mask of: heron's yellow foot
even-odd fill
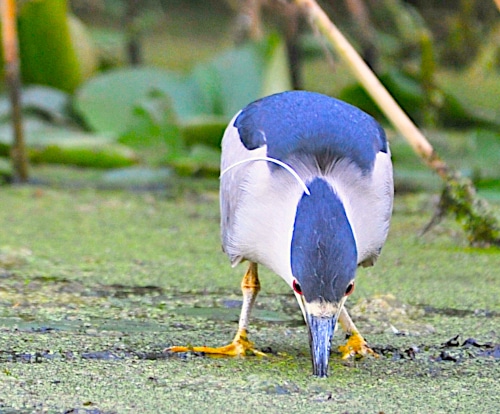
[[[363,337],[357,332],[353,332],[345,345],[342,345],[338,348],[342,355],[342,359],[347,359],[353,356],[360,357],[371,355],[375,357],[379,357],[368,345]]]
[[[232,342],[228,345],[216,348],[203,346],[199,347],[194,347],[174,346],[166,349],[166,351],[173,352],[194,352],[223,356],[245,356],[249,355],[266,356],[266,354],[254,348],[253,343],[248,340],[246,330],[239,330]]]

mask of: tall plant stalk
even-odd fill
[[[1,0],[1,15],[3,48],[5,64],[5,77],[10,96],[12,122],[14,135],[11,150],[11,157],[13,168],[13,182],[26,182],[28,179],[28,166],[23,131],[20,92],[21,87],[19,55],[16,13],[16,4],[15,0]]]

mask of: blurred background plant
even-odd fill
[[[17,2],[19,41],[23,87],[21,101],[28,158],[33,165],[61,164],[90,169],[103,169],[116,180],[130,180],[141,174],[168,179],[176,175],[217,176],[220,140],[225,126],[235,112],[249,102],[262,96],[293,88],[304,88],[335,96],[357,105],[384,123],[384,117],[348,70],[316,33],[308,28],[298,10],[290,3],[267,0],[71,0],[23,0]],[[345,0],[320,3],[362,55],[403,108],[420,127],[425,128],[433,144],[449,163],[474,180],[480,191],[490,198],[500,198],[500,32],[499,13],[493,1],[471,0],[450,1],[424,0]],[[439,188],[439,181],[423,166],[405,143],[389,130],[396,168],[398,191]],[[9,99],[5,92],[0,99],[0,177],[7,181],[12,176],[7,159],[12,146]],[[44,169],[33,172],[38,179],[43,179]]]

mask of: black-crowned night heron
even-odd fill
[[[297,91],[277,94],[253,102],[237,114],[226,129],[222,143],[220,196],[222,244],[234,267],[246,259],[250,264],[242,281],[243,301],[237,334],[230,345],[221,348],[199,347],[172,347],[169,351],[180,352],[190,351],[229,355],[261,354],[246,337],[250,313],[260,288],[257,270],[258,264],[266,266],[284,279],[296,296],[308,328],[314,376],[326,376],[332,339],[338,321],[350,337],[346,345],[339,347],[344,357],[372,352],[354,325],[344,306],[346,299],[353,291],[357,266],[373,266],[387,237],[393,202],[393,183],[390,153],[384,132],[375,120],[357,108],[338,100],[316,93]]]

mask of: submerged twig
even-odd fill
[[[492,244],[500,244],[500,227],[495,217],[489,210],[487,203],[477,197],[473,184],[469,179],[460,176],[458,172],[452,171],[438,155],[429,142],[401,108],[369,67],[317,3],[313,0],[295,0],[296,4],[303,9],[312,26],[320,32],[328,41],[350,68],[355,76],[392,124],[406,139],[421,159],[441,177],[445,184],[440,205],[443,216],[447,212],[452,213],[462,225],[467,234],[470,242],[477,245]]]

